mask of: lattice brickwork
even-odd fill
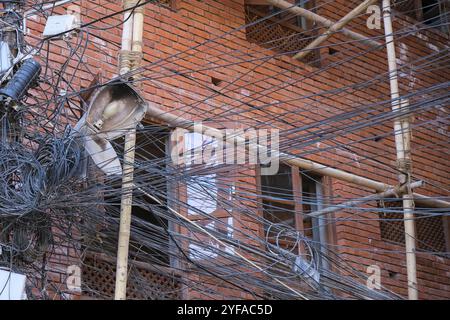
[[[303,31],[296,30],[284,25],[278,24],[270,20],[263,20],[249,26],[246,29],[247,40],[251,42],[256,43],[266,48],[292,56],[302,49],[306,47],[309,43],[313,41],[315,37]],[[319,54],[318,50],[312,50],[302,61],[315,66],[319,66]],[[247,24],[257,21],[263,17],[247,10],[246,15]]]
[[[434,216],[425,218],[421,215],[418,215],[416,221],[416,228],[417,248],[428,251],[446,252],[446,242],[442,217],[440,216]],[[404,224],[403,220],[380,220],[381,238],[384,240],[394,242],[400,244],[405,244],[404,228]],[[402,219],[401,202],[385,203],[384,207],[398,208],[398,213],[394,212],[380,213],[380,219]]]
[[[181,299],[181,284],[176,278],[167,276],[145,269],[133,267],[129,274],[129,280],[127,286],[127,299],[134,300],[176,300]],[[114,296],[115,280],[115,264],[103,260],[92,258],[85,258],[82,273],[82,286],[83,296],[99,299],[112,299]]]

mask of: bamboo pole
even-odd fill
[[[378,192],[383,192],[387,190],[395,188],[394,186],[356,175],[342,170],[337,169],[309,160],[279,152],[273,151],[273,157],[278,157],[280,162],[301,168],[301,169],[308,170],[323,176],[329,176],[344,181],[372,189]],[[162,110],[149,103],[146,114],[170,125],[170,126],[182,128],[194,132],[196,129],[195,122],[186,119]],[[435,199],[418,194],[417,202],[425,202],[431,206],[441,208],[450,208],[450,203],[442,200]],[[223,135],[222,131],[202,124],[200,133],[202,133],[215,138],[222,139]],[[259,148],[264,151],[265,146],[257,145],[250,145],[249,147],[253,152]],[[245,143],[245,138],[240,136],[235,136],[236,140],[241,143]],[[414,192],[414,197],[417,197]]]
[[[133,22],[132,45],[132,52],[136,53],[141,54],[143,49],[142,45],[143,43],[143,35],[144,13],[144,6],[139,6],[134,9]],[[144,0],[138,0],[136,4],[137,5]]]
[[[124,158],[123,165],[122,189],[120,213],[120,219],[116,268],[115,295],[115,300],[122,300],[126,299],[126,294],[128,262],[129,245],[131,222],[132,198],[132,185],[129,184],[133,179],[134,148],[130,148],[133,144],[133,132],[125,134]],[[119,62],[119,73],[122,75],[130,71],[130,62],[127,58],[131,49],[132,41],[133,19],[131,11],[127,11],[124,15],[124,22],[122,32],[122,41]],[[130,6],[130,2],[124,2],[124,8],[126,9]]]
[[[293,58],[299,60],[303,58],[308,55],[311,51],[316,48],[325,41],[329,38],[335,33],[340,30],[346,25],[353,19],[360,14],[370,6],[379,0],[366,0],[351,11],[337,22],[331,26],[328,30],[311,42],[307,47],[303,48],[301,52],[297,53]]]
[[[408,299],[417,301],[418,297],[415,250],[416,250],[415,238],[414,207],[413,195],[409,187],[408,192],[402,196],[403,198],[404,224],[405,230],[405,244],[407,269],[408,287]],[[409,108],[408,104],[401,104],[398,82],[397,71],[396,57],[391,16],[390,0],[383,0],[383,15],[388,61],[392,107],[392,113],[398,113],[403,108]],[[408,117],[396,118],[394,122],[394,130],[397,155],[397,166],[400,173],[399,178],[400,184],[405,184],[410,185],[411,169],[410,146],[410,130]]]
[[[134,164],[136,135],[135,128],[126,133],[125,138],[122,185],[122,190],[120,214],[120,220],[118,246],[115,289],[115,300],[126,300],[126,295],[128,264],[129,245],[131,222],[132,203],[134,168]]]
[[[337,23],[319,15],[309,10],[296,6],[289,2],[282,0],[265,0],[266,3],[290,12],[291,13],[300,16],[329,28],[330,28]],[[342,27],[341,31],[343,34],[351,38],[362,42],[367,45],[376,48],[380,48],[381,44],[365,36],[358,33]]]
[[[133,21],[133,10],[129,10],[124,13],[124,20],[122,32],[122,36],[121,49],[119,59],[119,75],[123,75],[130,71],[131,68],[129,58],[129,54],[132,48]],[[124,9],[128,9],[132,7],[133,1],[124,1]]]
[[[125,139],[123,169],[119,235],[118,246],[115,291],[115,300],[126,300],[126,295],[129,247],[133,194],[134,162],[135,156],[136,134],[136,128],[132,128],[125,133]],[[142,6],[134,9],[133,15],[129,10],[124,16],[125,23],[123,28],[120,73],[123,75],[139,65],[141,60],[137,59],[142,53],[143,27],[144,15],[143,13],[144,7]],[[125,9],[136,6],[141,0],[128,1],[123,3]]]
[[[370,201],[383,199],[384,198],[388,198],[396,196],[402,196],[403,194],[408,192],[408,185],[404,185],[399,187],[393,188],[380,193],[372,194],[368,196],[358,199],[346,202],[336,205],[330,206],[321,210],[320,210],[306,214],[313,217],[319,217],[323,215],[331,213],[351,207],[357,207],[362,204]],[[420,187],[423,185],[423,181],[418,181],[411,183],[410,188],[412,189]]]

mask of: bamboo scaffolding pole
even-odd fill
[[[405,226],[405,243],[408,285],[408,298],[411,300],[418,300],[416,265],[416,258],[415,254],[416,248],[415,238],[414,203],[410,186],[407,193],[403,194],[404,228]],[[403,106],[401,102],[398,82],[396,56],[392,25],[390,0],[383,0],[383,17],[389,70],[392,107],[392,113],[399,113],[400,109],[404,109],[409,107],[406,102]],[[407,117],[396,118],[394,122],[394,129],[397,158],[397,165],[399,172],[399,183],[409,186],[411,177],[410,136],[410,130],[409,121]]]
[[[123,166],[122,191],[121,199],[119,232],[116,268],[115,295],[115,300],[122,300],[126,299],[126,293],[128,265],[129,244],[131,223],[132,195],[132,185],[130,189],[130,181],[133,182],[133,176],[134,148],[131,148],[136,137],[132,132],[125,135],[124,157]],[[122,75],[130,71],[129,61],[124,59],[123,56],[131,51],[133,23],[131,10],[124,13],[124,21],[122,33],[122,42],[119,63],[119,73]],[[123,7],[126,8],[129,3],[125,2]]]
[[[124,21],[123,25],[122,34],[121,50],[119,54],[119,74],[121,75],[125,74],[130,71],[130,67],[129,54],[132,48],[133,21],[133,10],[129,10],[124,13]],[[131,7],[133,2],[124,1],[124,9],[127,9]]]
[[[122,191],[120,213],[120,220],[118,244],[116,273],[115,292],[115,300],[126,300],[126,293],[128,269],[128,264],[129,246],[131,222],[133,184],[134,174],[134,166],[136,135],[135,128],[126,133],[125,138],[122,186]]]
[[[337,22],[327,29],[328,30],[318,37],[307,46],[303,48],[301,52],[298,53],[292,58],[300,60],[306,56],[314,49],[324,42],[329,38],[335,33],[340,30],[346,25],[353,19],[367,9],[369,6],[378,1],[379,0],[366,0],[351,11]]]
[[[404,185],[399,187],[393,188],[383,192],[369,195],[365,197],[341,203],[341,204],[330,206],[324,209],[309,213],[306,215],[314,217],[318,217],[341,210],[344,210],[350,207],[357,207],[365,203],[376,200],[380,200],[386,198],[402,196],[403,194],[408,192],[408,185]],[[409,188],[414,189],[423,186],[423,181],[417,181],[410,184]]]
[[[304,18],[322,25],[329,28],[333,27],[337,22],[330,20],[311,11],[294,5],[293,4],[283,0],[265,0],[265,4],[272,5],[281,9],[286,10],[295,15],[304,17]],[[361,41],[364,44],[372,47],[377,48],[381,47],[381,44],[365,36],[358,33],[342,27],[341,31],[343,34],[355,40]]]
[[[308,170],[323,176],[328,176],[357,185],[369,188],[379,192],[383,192],[387,190],[395,188],[394,186],[363,177],[341,170],[337,169],[309,160],[279,152],[272,150],[274,157],[278,157],[280,162],[301,168],[301,169]],[[195,122],[186,119],[162,110],[155,105],[149,104],[146,114],[150,117],[157,119],[173,127],[177,127],[185,129],[189,131],[196,132]],[[450,208],[450,203],[445,201],[440,200],[421,195],[418,195],[417,202],[426,202],[430,207],[445,208]],[[223,135],[222,131],[206,125],[202,125],[199,132],[214,138],[222,139]],[[256,144],[247,146],[254,152],[259,149],[264,151],[264,146]],[[245,143],[245,138],[241,136],[235,136],[236,140],[241,143]]]
[[[124,159],[123,164],[122,190],[120,214],[120,220],[117,259],[115,290],[115,300],[125,300],[127,283],[129,246],[131,222],[132,204],[133,200],[135,147],[136,143],[136,128],[132,128],[125,133]],[[119,69],[121,76],[140,64],[140,59],[136,60],[142,53],[143,27],[144,15],[143,11],[145,7],[141,6],[134,9],[134,14],[129,11],[125,13],[124,18],[125,22],[123,27],[121,56]],[[136,6],[141,0],[124,1],[124,9]]]

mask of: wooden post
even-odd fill
[[[399,171],[399,181],[400,185],[408,185],[408,192],[402,196],[403,198],[404,223],[405,231],[405,244],[407,268],[408,288],[408,296],[410,300],[417,300],[418,298],[415,249],[416,250],[415,236],[414,205],[412,192],[410,186],[411,171],[410,142],[410,137],[409,114],[405,112],[406,116],[401,117],[397,116],[394,122],[394,133],[397,156],[397,167]],[[393,114],[400,114],[402,110],[409,107],[407,103],[401,104],[398,82],[396,57],[392,23],[391,18],[391,11],[390,0],[383,0],[383,15],[388,61],[390,84],[392,107]]]

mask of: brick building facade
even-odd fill
[[[337,33],[302,61],[294,60],[289,52],[301,49],[317,35],[317,27],[303,21],[271,21],[266,25],[258,23],[241,27],[270,12],[265,6],[249,4],[244,0],[217,1],[213,0],[156,0],[145,6],[144,37],[144,64],[149,65],[140,75],[145,98],[162,109],[195,121],[207,120],[213,114],[214,120],[235,128],[257,127],[266,120],[283,130],[302,128],[294,137],[305,137],[305,148],[285,151],[362,176],[394,185],[397,180],[392,118],[352,132],[331,131],[334,116],[383,103],[383,110],[390,109],[389,83],[386,74],[388,69],[385,48],[373,49]],[[338,221],[327,226],[327,241],[337,252],[363,274],[371,264],[381,267],[381,284],[406,298],[407,294],[406,264],[401,223],[394,226],[375,219],[364,220],[378,214],[375,208],[390,204],[373,202],[358,214],[359,220],[347,221],[353,210],[341,210],[329,216]],[[417,22],[417,17],[411,17],[399,8],[395,13],[394,24],[401,95],[409,99],[411,107],[433,97],[426,89],[449,80],[448,63],[449,35],[441,30]],[[450,182],[448,155],[448,104],[418,112],[410,118],[413,128],[412,143],[413,179],[424,180],[425,186],[416,191],[429,196],[448,196],[439,186],[448,186]],[[77,71],[71,84],[74,89],[89,87],[95,73],[104,81],[117,75],[117,59],[121,41],[121,14],[103,20],[105,24],[120,26],[105,30],[90,28],[82,66],[68,66]],[[419,299],[450,299],[450,261],[445,255],[419,251],[417,255]],[[324,198],[336,203],[370,194],[372,190],[327,177],[319,177],[322,181]],[[79,264],[77,252],[59,247],[48,263],[49,275],[57,288],[65,291],[68,265]],[[437,216],[422,224],[424,243],[448,251],[450,243],[448,217]],[[81,4],[81,23],[87,23],[122,10],[121,1],[83,0]],[[315,6],[318,14],[336,21],[356,6],[356,1],[316,1]],[[363,14],[349,23],[348,28],[384,43],[384,29],[368,29],[365,23],[370,14]],[[49,49],[49,60],[55,71],[71,52],[63,41],[53,40]],[[27,19],[28,42],[38,45],[45,23],[45,19],[32,16]],[[297,28],[311,29],[311,36],[284,44],[267,45],[273,36],[288,35]],[[257,193],[263,183],[257,169],[247,172],[247,180],[238,182],[237,193],[243,184]],[[429,61],[429,72],[422,65],[421,57],[447,55],[447,63]],[[262,225],[243,217],[243,223],[257,233],[264,234]],[[199,296],[194,290],[185,289],[181,295],[170,298],[194,298]],[[224,292],[222,297],[251,298],[245,292]],[[371,120],[356,113],[346,121],[366,123]],[[143,272],[145,279],[161,279],[150,268]],[[325,143],[321,140],[315,141],[314,134],[319,131],[329,136]],[[293,189],[300,187],[295,181],[300,173],[292,172]],[[101,277],[95,281],[112,282],[112,277]],[[68,5],[54,9],[56,13],[64,13]],[[80,298],[79,294],[67,291],[68,297]],[[410,31],[412,27],[422,26],[424,30]],[[91,278],[96,276],[86,271],[83,275]],[[375,114],[383,111],[374,107],[371,112]],[[254,111],[254,106],[262,107],[264,111]],[[169,288],[177,285],[164,280]],[[221,90],[227,95],[213,94]],[[273,114],[281,115],[274,122]],[[137,295],[138,298],[159,298]],[[320,120],[320,126],[313,126]]]

